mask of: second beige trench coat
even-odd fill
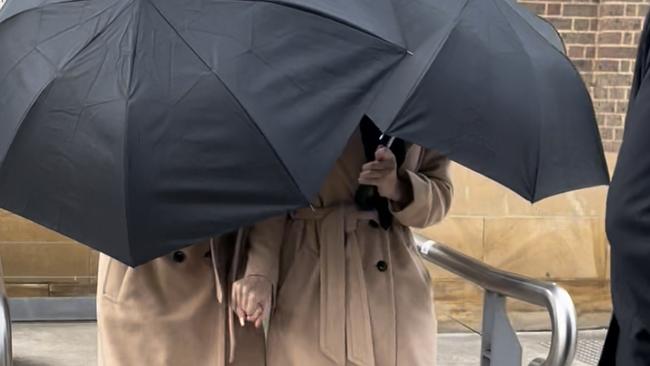
[[[239,263],[239,257],[244,255],[235,235],[226,235],[217,239],[188,247],[135,268],[131,268],[105,255],[100,256],[98,279],[98,308],[99,366],[265,366],[265,342],[263,330],[254,328],[250,323],[243,328],[237,322],[233,322],[233,314],[229,308],[229,288],[238,271],[232,267]],[[251,228],[247,233],[248,242],[254,243],[258,240],[270,240],[274,234],[263,231],[275,227],[269,223]],[[255,246],[265,247],[264,242]]]
[[[267,276],[278,287],[268,335],[267,362],[268,366],[430,366],[436,363],[436,323],[430,278],[414,247],[408,227],[425,227],[439,222],[447,213],[452,198],[452,187],[448,174],[448,158],[414,145],[409,147],[399,174],[412,186],[414,200],[403,208],[391,203],[394,222],[389,231],[378,227],[376,213],[358,211],[354,205],[354,194],[358,185],[357,180],[365,159],[360,133],[356,131],[316,198],[312,202],[313,208],[301,209],[274,223],[284,231],[281,240],[257,241],[268,247],[260,247],[252,243],[246,274]]]

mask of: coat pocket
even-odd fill
[[[120,295],[124,282],[129,267],[122,263],[113,259],[108,259],[107,267],[104,273],[102,292],[103,297],[113,302],[119,302]]]
[[[424,263],[424,261],[419,255],[415,249],[408,249],[411,254],[411,257],[414,264],[424,285],[425,285],[431,292],[433,288],[433,284],[431,276],[429,272]]]

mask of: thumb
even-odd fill
[[[377,161],[381,161],[387,159],[388,151],[388,150],[385,146],[381,145],[380,144],[375,152],[375,158]]]

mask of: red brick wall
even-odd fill
[[[592,96],[604,144],[607,151],[618,151],[621,141],[629,88],[631,83],[638,40],[644,17],[649,8],[650,0],[526,0],[520,2],[535,12],[551,21],[561,33],[567,47],[567,52],[583,76]]]

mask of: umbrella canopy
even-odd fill
[[[133,266],[203,239],[305,204],[318,191],[326,174],[367,109],[378,81],[407,53],[389,0],[355,1],[85,0],[9,0],[0,15],[0,206],[53,229]]]
[[[62,233],[126,263],[136,265],[206,238],[303,205],[313,196],[364,114],[369,114],[385,132],[439,150],[471,168],[493,178],[532,200],[584,186],[607,182],[601,146],[588,95],[575,70],[561,52],[561,42],[552,27],[505,0],[12,0],[0,11],[0,186],[0,206]]]
[[[391,75],[370,110],[369,115],[386,133],[441,151],[460,163],[505,185],[530,201],[536,201],[561,192],[608,183],[609,178],[601,141],[590,97],[579,74],[565,54],[560,37],[551,25],[510,0],[396,0],[394,9],[407,47],[414,54],[404,59]]]

